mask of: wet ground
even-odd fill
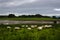
[[[19,21],[7,20],[0,20],[0,24],[53,24],[55,22],[51,21]]]

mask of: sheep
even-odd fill
[[[52,25],[49,25],[49,27],[52,27]]]
[[[32,25],[31,24],[31,28],[34,28],[36,26]]]
[[[41,26],[37,28],[40,30],[42,30],[44,28]]]
[[[9,29],[12,27],[8,26],[6,27]]]
[[[25,25],[22,25],[22,27],[25,27]]]
[[[37,27],[37,25],[33,25],[36,27]]]
[[[53,26],[51,25],[45,25],[44,27],[48,28]]]
[[[28,27],[28,25],[25,26]]]
[[[19,27],[15,27],[16,30],[17,28],[17,30],[21,28]]]
[[[30,26],[29,28],[26,29],[31,30]]]
[[[46,27],[48,27],[48,25],[43,26]]]

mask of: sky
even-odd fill
[[[0,15],[3,15],[14,14],[18,16],[19,15],[31,15],[38,14],[50,16],[60,16],[60,0],[0,0]]]

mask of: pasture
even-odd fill
[[[22,24],[17,25],[19,24],[15,25],[5,25],[1,24],[0,27],[0,40],[60,40],[60,24],[54,24],[50,25],[49,23],[49,25],[45,24],[41,25],[43,24],[34,25],[36,24],[32,25]]]
[[[0,18],[0,20],[17,20],[28,21],[35,21],[46,20],[55,20],[57,19],[49,18]]]

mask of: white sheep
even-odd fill
[[[33,25],[36,27],[37,27],[37,25]]]
[[[26,29],[31,30],[30,26],[29,28]]]
[[[46,28],[51,27],[52,27],[52,25],[46,25],[43,27],[48,27]]]
[[[37,28],[40,30],[42,30],[44,28],[41,26]]]
[[[28,27],[28,25],[25,26]]]
[[[17,30],[21,28],[19,27],[15,27],[16,30],[17,28]]]
[[[6,27],[9,29],[12,27],[8,26]]]
[[[43,26],[46,27],[48,27],[48,25]]]
[[[34,28],[36,26],[32,25],[31,24],[31,28]]]
[[[22,27],[25,27],[25,25],[22,25]]]
[[[52,27],[52,25],[47,25],[50,27]]]

